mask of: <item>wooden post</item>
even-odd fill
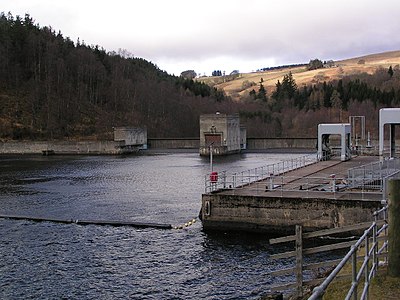
[[[389,245],[388,250],[388,272],[389,276],[400,277],[400,217],[400,179],[393,179],[388,181],[388,206],[388,221],[389,225],[388,236],[388,241]]]
[[[300,297],[299,298],[303,296],[303,276],[302,272],[303,266],[303,256],[302,249],[303,251],[302,240],[302,226],[300,225],[296,225],[296,239],[295,243],[296,259],[296,273],[297,293],[297,297]]]

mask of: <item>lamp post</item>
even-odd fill
[[[210,164],[211,174],[213,171],[213,146],[214,142],[213,142],[209,145],[210,157]]]

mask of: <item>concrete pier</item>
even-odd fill
[[[267,178],[233,188],[229,188],[230,182],[226,183],[227,188],[203,194],[201,216],[204,230],[236,230],[269,232],[277,234],[288,234],[292,233],[296,225],[302,225],[306,231],[339,227],[373,220],[372,213],[381,207],[382,193],[381,186],[377,186],[376,179],[363,179],[363,186],[354,184],[359,182],[360,179],[349,182],[348,171],[352,168],[370,164],[379,160],[377,157],[365,156],[360,156],[348,161],[332,160],[319,162],[281,174],[274,174]]]

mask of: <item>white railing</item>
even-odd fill
[[[266,177],[260,181],[258,176],[252,177],[248,174],[242,178],[237,177],[227,177],[223,172],[219,178],[219,182],[214,191],[222,186],[224,191],[228,191],[233,195],[247,193],[253,195],[266,196],[272,193],[274,197],[287,197],[291,195],[303,198],[317,198],[321,197],[325,199],[335,199],[362,200],[366,199],[373,200],[382,200],[382,190],[385,189],[381,187],[382,181],[372,181],[364,180],[363,184],[356,189],[352,189],[353,183],[347,178],[343,178],[332,175],[328,177],[305,176],[301,177],[295,176],[279,175],[275,176],[271,175]],[[208,189],[214,188],[209,185]]]
[[[319,158],[314,154],[307,155],[292,159],[283,161],[276,163],[239,172],[228,175],[225,171],[219,173],[217,177],[213,176],[209,174],[205,176],[205,192],[207,193],[225,189],[233,189],[237,188],[272,177],[282,175],[290,171],[298,169],[315,163],[319,161]]]
[[[352,168],[348,170],[348,179],[351,184],[351,188],[355,189],[364,188],[367,184],[370,188],[380,190],[382,193],[384,200],[386,196],[386,179],[395,176],[400,172],[400,159],[395,158],[391,159],[387,159],[375,162],[357,167]]]
[[[356,167],[348,170],[348,176],[339,178],[334,175],[327,177],[299,176],[299,177],[285,175],[290,171],[301,168],[319,161],[314,155],[307,155],[295,159],[289,160],[228,175],[225,171],[220,173],[212,181],[209,174],[205,179],[205,193],[223,190],[231,190],[233,194],[240,193],[244,189],[258,195],[268,191],[280,191],[281,195],[296,191],[298,193],[302,193],[304,198],[317,197],[318,193],[324,192],[325,199],[327,193],[331,192],[333,199],[339,198],[347,194],[351,200],[355,197],[359,197],[359,199],[369,199],[365,196],[374,194],[381,195],[381,200],[384,200],[386,196],[386,179],[400,174],[400,159],[392,159]]]
[[[400,159],[388,159],[376,162],[352,168],[348,170],[348,178],[357,186],[358,179],[362,179],[363,178],[367,179],[371,181],[376,180],[381,180],[384,178],[392,175],[400,170]]]

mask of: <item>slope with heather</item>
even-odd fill
[[[236,100],[240,100],[247,97],[250,91],[262,81],[265,88],[270,93],[274,90],[278,80],[282,81],[284,75],[291,72],[299,87],[325,81],[329,81],[343,78],[347,76],[356,75],[363,73],[372,74],[381,68],[386,69],[391,66],[394,68],[400,64],[400,51],[392,51],[338,61],[335,62],[334,66],[315,70],[307,70],[307,66],[281,68],[274,70],[249,73],[243,73],[236,77],[226,76],[226,78],[222,77],[204,77],[200,78],[201,81],[213,86],[223,89],[227,94]]]

